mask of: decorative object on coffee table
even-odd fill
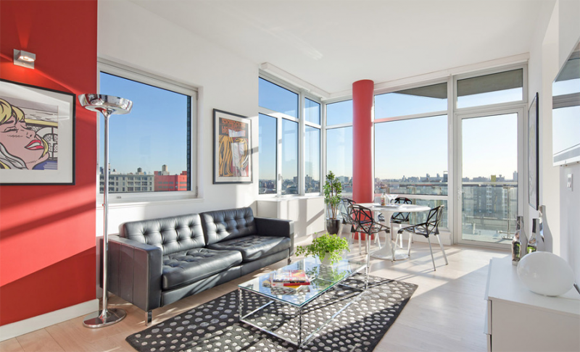
[[[213,351],[217,348],[224,352],[231,351],[288,351],[297,352],[299,348],[285,341],[240,322],[238,318],[238,293],[233,291],[140,332],[129,336],[126,341],[138,351],[159,351],[161,346],[167,351]],[[302,351],[314,350],[312,346],[321,351],[352,351],[369,352],[373,350],[396,320],[417,287],[413,284],[369,276],[369,286],[362,299],[353,304],[334,319],[331,327],[321,330]],[[346,290],[341,290],[322,298],[318,309],[312,309],[303,317],[306,323],[316,326],[327,320],[327,316],[333,314],[337,307],[345,303],[335,300],[347,294]],[[273,320],[268,323],[290,324],[285,315],[269,315]],[[257,295],[247,298],[253,306],[261,306],[266,299]],[[352,277],[353,281],[361,279],[362,274],[357,274]],[[298,297],[304,293],[300,293],[292,295]],[[274,308],[272,303],[267,309]]]
[[[341,202],[342,184],[335,176],[333,172],[329,170],[329,173],[326,177],[326,181],[324,187],[324,201],[327,206],[326,213],[327,211],[326,228],[327,232],[331,234],[340,234],[342,229],[342,221],[338,218],[339,210],[339,206]]]
[[[346,250],[350,252],[349,246],[347,240],[335,234],[333,235],[327,234],[314,238],[311,244],[304,246],[297,246],[296,251],[297,256],[303,255],[308,256],[317,256],[323,265],[330,265],[339,262],[342,258],[342,253]]]
[[[103,220],[103,242],[102,255],[103,259],[102,274],[102,284],[103,292],[102,309],[86,317],[82,324],[86,327],[93,328],[98,328],[114,324],[125,318],[126,312],[121,309],[108,309],[107,271],[108,265],[108,199],[109,177],[109,153],[108,149],[109,145],[108,137],[109,133],[109,116],[116,114],[126,114],[130,112],[133,104],[131,100],[113,96],[94,94],[84,94],[79,96],[79,101],[84,108],[91,111],[100,112],[104,118],[104,167]]]

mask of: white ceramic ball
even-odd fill
[[[552,253],[546,252],[534,252],[523,257],[519,262],[517,268],[517,273],[520,279],[528,289],[535,293],[548,296],[557,296],[565,293],[573,287],[574,281],[574,274],[569,264],[562,258]]]

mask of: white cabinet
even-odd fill
[[[493,258],[490,263],[486,293],[487,307],[485,327],[488,344],[488,351],[498,352],[507,351],[580,351],[580,295],[574,288],[562,296],[554,297],[548,297],[536,294],[528,290],[520,281],[516,271],[516,267],[511,264],[511,258]]]

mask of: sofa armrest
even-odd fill
[[[109,236],[109,266],[108,270],[109,276],[109,291],[118,296],[130,302],[145,311],[149,311],[161,306],[161,296],[162,284],[161,284],[163,260],[162,249],[158,247],[116,236]]]
[[[268,218],[260,218],[256,217],[254,218],[258,235],[267,236],[284,237],[288,237],[291,241],[290,256],[294,254],[294,225],[293,221],[289,220],[278,219]]]

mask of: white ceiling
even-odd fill
[[[330,93],[348,90],[356,80],[367,79],[380,83],[529,52],[532,38],[543,0],[361,0],[340,1],[310,0],[306,1],[272,0],[251,1],[247,0],[174,0],[170,1],[150,0],[131,0],[134,2],[182,27],[258,64],[268,62]]]

